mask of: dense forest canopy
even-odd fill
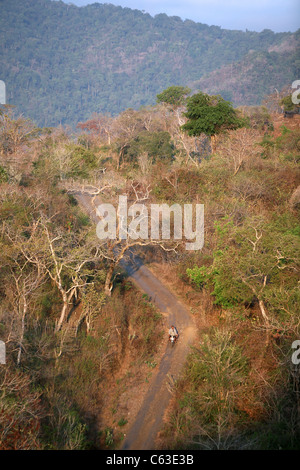
[[[260,32],[230,30],[160,14],[153,17],[138,10],[96,3],[81,8],[56,1],[44,0],[1,0],[0,32],[1,50],[0,78],[7,84],[7,102],[16,106],[18,111],[33,119],[40,125],[74,124],[88,118],[92,112],[117,114],[129,107],[136,108],[155,103],[156,94],[171,85],[189,86],[194,92],[200,88],[207,92],[220,93],[236,105],[247,104],[259,104],[264,95],[291,83],[299,74],[299,60],[297,55],[298,33],[275,33],[267,29]],[[199,80],[205,80],[199,87]]]

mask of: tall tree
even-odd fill
[[[204,134],[211,138],[212,153],[215,151],[215,136],[227,130],[232,130],[245,126],[245,121],[237,115],[237,113],[230,102],[226,101],[219,95],[215,95],[211,96],[200,91],[199,93],[195,94],[187,99],[187,110],[185,114],[188,120],[185,124],[182,125],[182,129],[187,132],[189,136],[197,136]]]
[[[164,103],[169,105],[173,108],[177,108],[182,106],[185,105],[187,95],[192,91],[187,87],[179,86],[171,86],[159,94],[157,96],[157,102],[160,103]]]

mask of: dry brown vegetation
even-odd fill
[[[231,131],[218,138],[216,153],[209,153],[205,137],[191,138],[181,132],[180,126],[184,120],[180,109],[159,105],[138,111],[129,110],[116,118],[93,116],[73,138],[66,129],[38,131],[22,118],[15,119],[8,111],[2,117],[0,140],[1,227],[0,250],[0,333],[7,346],[7,366],[1,366],[0,427],[0,447],[4,449],[55,449],[110,448],[119,445],[134,419],[163,353],[165,321],[147,298],[131,284],[107,245],[98,242],[90,219],[74,198],[75,188],[87,188],[107,201],[116,201],[119,195],[126,193],[132,201],[178,203],[203,203],[205,207],[205,245],[201,252],[187,253],[182,245],[172,243],[163,249],[150,242],[139,253],[152,271],[192,312],[197,328],[197,339],[180,377],[173,383],[171,404],[159,442],[161,448],[233,449],[248,448],[298,448],[299,442],[299,370],[291,365],[291,342],[299,336],[299,145],[299,117],[285,119],[275,114],[267,118],[274,128],[259,125],[261,116],[265,120],[265,110],[249,110],[250,127]],[[106,288],[108,276],[110,297]]]

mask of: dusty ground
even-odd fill
[[[121,449],[154,449],[156,437],[162,426],[164,415],[166,411],[171,397],[170,390],[170,385],[178,376],[189,351],[189,347],[196,338],[196,328],[191,314],[187,308],[154,276],[152,272],[139,262],[137,265],[127,265],[126,268],[133,282],[150,297],[151,301],[164,315],[169,325],[175,324],[180,334],[179,340],[173,348],[167,343],[159,365],[155,375],[152,379],[150,386],[145,397],[134,422],[129,429]]]

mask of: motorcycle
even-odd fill
[[[177,338],[176,336],[172,335],[169,337],[170,344],[171,342],[171,347],[173,347],[175,345]]]

